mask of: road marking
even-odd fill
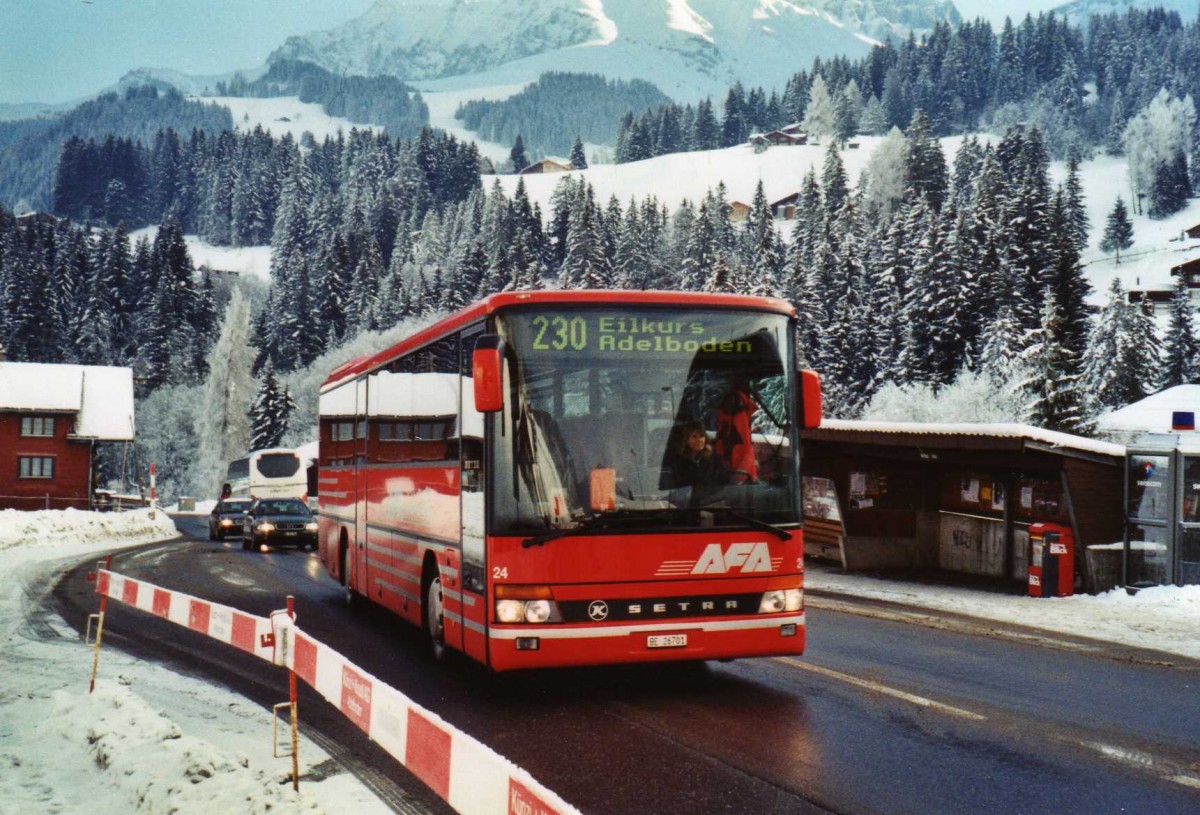
[[[791,666],[911,703],[950,715],[975,721],[985,721],[988,717],[971,711],[955,707],[897,689],[883,684],[787,657],[777,657],[776,660]]]
[[[1176,773],[1173,768],[1164,767],[1171,762],[1156,759],[1153,755],[1140,750],[1124,748],[1100,742],[1077,741],[1076,743],[1095,751],[1106,757],[1155,774],[1172,782],[1200,790],[1200,778],[1182,773]]]

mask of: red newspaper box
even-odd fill
[[[1031,547],[1028,574],[1028,592],[1030,597],[1059,597],[1072,596],[1074,592],[1074,555],[1075,543],[1070,528],[1057,524],[1039,522],[1031,525],[1029,529]]]

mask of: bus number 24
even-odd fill
[[[509,576],[508,568],[505,566],[494,566],[492,576],[493,579],[507,579]]]

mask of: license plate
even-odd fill
[[[294,536],[298,534],[296,531],[286,531],[283,533],[287,536]]]
[[[687,634],[673,634],[669,635],[650,635],[647,639],[647,648],[675,648],[687,646]]]

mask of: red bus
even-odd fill
[[[497,670],[612,663],[718,659],[803,653],[805,641],[798,429],[820,423],[820,385],[814,373],[797,369],[794,349],[795,312],[785,301],[736,295],[615,291],[535,291],[495,294],[378,353],[349,361],[334,370],[320,389],[319,546],[322,564],[345,588],[348,601],[377,603],[426,630],[436,655],[453,648]],[[686,435],[697,436],[697,424],[725,450],[704,457],[710,478],[699,480],[677,466]],[[738,446],[741,471],[721,462]]]

